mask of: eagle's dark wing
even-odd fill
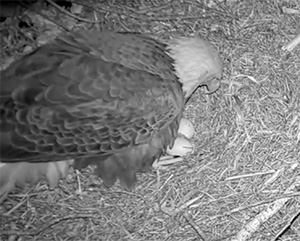
[[[62,161],[68,159],[75,159],[75,166],[81,168],[91,163],[96,164],[98,173],[107,184],[113,184],[118,177],[125,186],[131,186],[135,179],[135,172],[142,170],[153,162],[175,138],[181,116],[184,101],[180,83],[174,73],[172,60],[166,53],[165,46],[152,39],[139,35],[91,32],[82,31],[63,36],[51,43],[45,45],[28,55],[15,62],[1,73],[1,162],[13,163],[20,162],[47,162]]]

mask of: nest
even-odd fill
[[[300,162],[300,49],[298,43],[300,15],[298,1],[251,1],[241,0],[181,1],[135,0],[93,1],[73,0],[65,4],[47,0],[35,2],[22,1],[14,15],[0,13],[7,19],[1,23],[1,66],[5,69],[13,60],[50,40],[62,32],[78,28],[92,28],[145,33],[163,41],[179,35],[200,35],[212,42],[219,49],[224,65],[224,76],[220,90],[211,95],[206,95],[202,89],[198,89],[186,106],[185,116],[193,122],[197,133],[193,141],[197,150],[182,162],[174,164],[165,169],[139,175],[139,183],[132,192],[124,191],[119,185],[107,190],[98,178],[91,176],[91,170],[70,173],[55,190],[49,190],[46,183],[41,182],[37,185],[15,190],[1,205],[1,240],[186,240],[224,240],[300,240]]]

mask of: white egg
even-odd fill
[[[166,151],[167,153],[168,154],[174,156],[185,156],[194,151],[194,148],[192,144],[188,139],[181,135],[179,135],[175,140],[174,144],[172,149],[171,149],[168,147]]]
[[[185,136],[186,138],[191,139],[193,136],[195,132],[195,130],[193,126],[192,122],[185,118],[182,118],[180,122],[179,129],[178,128],[178,133],[179,133]]]

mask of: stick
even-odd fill
[[[292,218],[283,228],[276,236],[273,240],[274,241],[276,241],[280,239],[283,235],[292,225],[297,219],[300,215],[300,209],[297,214],[296,212],[296,216],[295,214]]]
[[[286,198],[279,199],[268,205],[268,207],[263,211],[257,215],[256,214],[255,218],[246,224],[243,229],[240,230],[237,234],[231,241],[245,241],[249,239],[259,228],[259,227],[280,210],[291,198],[288,197]],[[299,184],[300,186],[300,174],[293,183],[289,186],[285,192],[286,193],[290,193],[294,191]]]
[[[300,42],[300,34],[298,35],[291,41],[287,44],[282,47],[283,50],[292,51]]]
[[[205,241],[207,240],[206,235],[202,231],[197,225],[192,218],[190,214],[186,213],[183,215],[186,220],[190,225],[196,232],[200,238],[201,240]]]

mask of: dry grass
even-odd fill
[[[111,189],[104,188],[96,177],[90,175],[90,169],[78,174],[83,192],[78,194],[78,184],[75,172],[70,174],[66,180],[61,181],[59,188],[49,191],[46,184],[41,183],[34,187],[17,190],[1,205],[1,232],[3,240],[155,240],[163,241],[180,240],[244,240],[248,237],[252,240],[300,240],[300,175],[300,46],[296,47],[291,53],[285,52],[280,48],[289,42],[295,35],[300,33],[300,6],[298,0],[284,1],[269,0],[263,1],[207,1],[203,4],[190,0],[183,4],[178,1],[173,4],[161,1],[125,1],[117,0],[112,3],[92,4],[99,12],[85,11],[80,14],[80,18],[93,19],[96,15],[100,23],[96,27],[147,33],[161,39],[167,39],[171,36],[200,34],[215,44],[220,51],[224,65],[224,77],[221,89],[213,95],[204,95],[202,89],[197,90],[186,107],[185,115],[194,123],[197,134],[194,140],[197,151],[183,162],[172,165],[168,169],[139,175],[139,183],[134,191],[127,192],[117,185]],[[66,22],[76,23],[80,27],[93,25],[65,16],[60,12],[64,21],[60,21],[61,26]]]

